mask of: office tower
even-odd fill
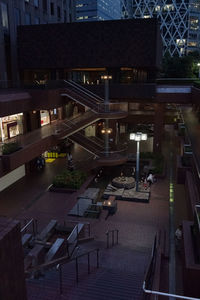
[[[17,62],[17,49],[16,45],[17,35],[17,25],[30,25],[52,23],[56,23],[71,22],[74,18],[74,11],[73,0],[45,0],[41,1],[37,0],[5,0],[0,2],[0,86],[5,87],[17,82],[18,81]]]
[[[120,6],[121,2],[120,0],[77,0],[76,3],[76,19],[78,22],[85,21],[96,21],[105,20],[120,19],[121,17],[121,10]]]
[[[162,39],[163,45],[163,55],[167,52],[172,56],[176,54],[180,56],[187,54],[192,51],[199,51],[200,47],[199,42],[199,37],[200,31],[199,27],[200,19],[200,0],[162,0],[164,1],[156,0],[151,1],[147,0],[135,0],[131,1],[127,1],[126,4],[124,0],[124,11],[126,12],[131,10],[129,6],[132,1],[132,18],[149,18],[156,17],[159,19]],[[127,13],[124,16],[124,12],[122,11],[122,17],[125,17]]]

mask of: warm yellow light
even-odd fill
[[[112,132],[112,128],[103,128],[101,131],[102,135],[103,134],[107,133],[105,134],[111,134]]]
[[[102,75],[101,78],[103,80],[108,80],[112,79],[112,76],[110,75]]]

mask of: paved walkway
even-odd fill
[[[155,234],[159,229],[164,228],[169,231],[169,181],[170,169],[169,160],[167,159],[167,175],[165,179],[159,179],[151,188],[151,195],[149,203],[138,203],[123,201],[118,201],[118,209],[115,215],[111,216],[106,220],[103,218],[97,219],[84,219],[92,223],[92,233],[98,241],[105,242],[106,237],[105,234],[108,229],[119,229],[119,238],[120,244],[125,249],[132,249],[138,253],[134,260],[134,270],[144,273],[147,264]],[[45,170],[40,173],[31,174],[18,182],[0,194],[0,214],[6,216],[15,218],[20,220],[34,218],[38,219],[39,223],[39,230],[48,223],[50,219],[56,219],[60,222],[76,218],[67,215],[71,208],[75,205],[78,194],[83,192],[91,178],[88,178],[88,182],[77,193],[71,194],[63,194],[51,193],[47,191],[47,187],[51,184],[53,176],[65,167],[66,159],[59,159],[50,165],[46,165]],[[175,197],[174,210],[173,215],[175,228],[180,221],[185,218],[184,193],[183,187],[175,184],[175,177],[173,178]],[[175,157],[177,153],[177,140],[175,135],[169,136],[167,133],[164,146],[166,158],[169,158],[169,151],[173,152],[173,162],[175,162]],[[181,293],[181,261],[176,260],[177,270],[176,275],[178,283],[177,286],[178,292]],[[125,266],[129,267],[129,258],[122,254],[125,261],[111,260],[111,264],[119,264],[123,270]],[[88,157],[84,151],[80,153],[84,158]],[[171,138],[172,148],[168,148],[170,140]],[[77,159],[79,155],[74,153],[74,158]]]

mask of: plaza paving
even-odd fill
[[[116,268],[129,272],[133,272],[142,278],[144,274],[150,255],[154,237],[160,228],[169,232],[169,155],[166,151],[170,151],[169,147],[165,147],[165,155],[167,159],[166,170],[166,177],[163,179],[158,179],[156,183],[152,185],[149,203],[140,203],[125,201],[118,201],[118,209],[115,215],[111,216],[105,221],[105,214],[102,214],[99,219],[87,219],[68,216],[68,213],[76,203],[78,195],[82,194],[93,177],[89,177],[87,181],[78,192],[70,194],[61,194],[49,192],[47,188],[51,183],[53,175],[65,167],[66,160],[64,158],[56,160],[51,164],[47,164],[44,171],[32,174],[21,180],[0,194],[0,214],[20,220],[37,218],[40,231],[51,219],[56,219],[60,222],[68,220],[84,220],[91,223],[91,232],[94,236],[96,245],[101,245],[104,249],[106,246],[106,232],[110,229],[119,229],[119,245],[114,251],[110,251],[107,260],[104,259],[104,264],[111,269]],[[175,192],[176,198],[182,197],[182,202],[179,206],[177,199],[175,206],[177,212],[181,204],[183,208],[184,196],[184,191],[182,187],[175,185]],[[178,276],[177,291],[181,293],[181,260],[177,261],[177,268],[176,277]],[[176,144],[176,136],[170,136],[166,134],[165,146],[169,144],[169,138],[173,139],[172,142],[172,150],[175,158],[177,153]],[[175,222],[175,226],[180,222],[183,214],[174,212]],[[79,150],[80,158],[87,159],[87,153],[80,151],[77,147],[77,158]],[[164,281],[166,281],[167,274],[163,272]],[[90,245],[95,247],[95,244]]]

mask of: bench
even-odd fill
[[[25,247],[27,246],[32,237],[32,234],[27,233],[23,235],[22,238],[22,246]]]
[[[65,240],[61,238],[57,238],[56,240],[51,247],[47,253],[45,257],[45,261],[48,262],[52,260],[62,256],[66,254],[66,249],[67,251],[66,244]]]
[[[57,224],[57,220],[51,220],[49,223],[42,231],[37,237],[38,240],[42,241],[46,241],[48,239],[52,232],[54,228],[55,228]]]

